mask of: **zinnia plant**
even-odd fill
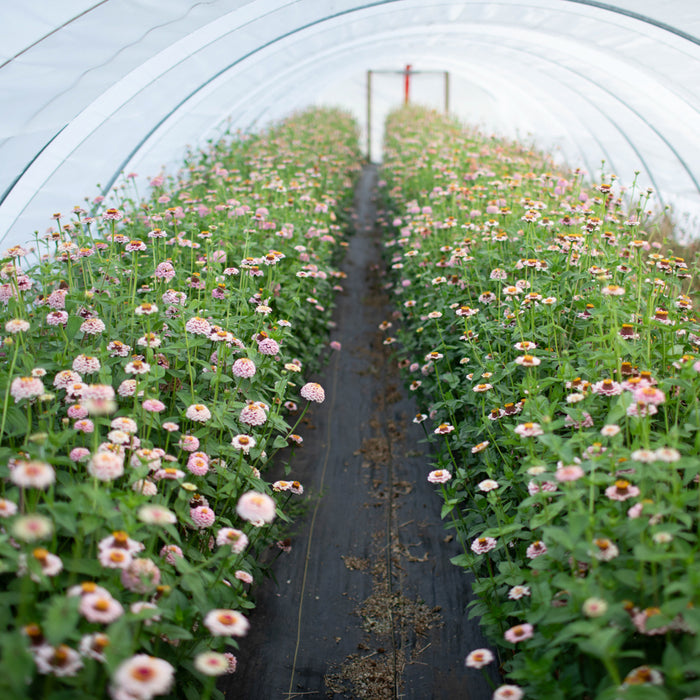
[[[541,154],[518,145],[481,135],[435,113],[410,107],[393,114],[388,124],[383,168],[387,265],[396,304],[394,326],[399,362],[423,412],[416,419],[435,446],[436,463],[427,475],[443,498],[442,514],[462,548],[453,563],[474,573],[477,599],[471,607],[496,647],[508,684],[497,691],[498,697],[567,698],[684,698],[700,694],[698,522],[700,465],[700,325],[694,316],[690,272],[685,261],[654,241],[648,191],[622,190],[612,174],[590,184],[581,172],[563,172]],[[467,666],[478,666],[466,649]]]
[[[70,216],[54,215],[55,226],[36,240],[34,251],[19,246],[6,251],[0,268],[3,336],[0,375],[1,590],[0,693],[3,698],[102,697],[148,698],[169,694],[202,699],[215,693],[215,676],[236,670],[234,651],[248,630],[249,588],[265,571],[259,556],[281,539],[302,485],[275,490],[265,470],[279,450],[292,450],[302,440],[294,431],[309,401],[323,401],[323,388],[303,380],[324,359],[334,290],[342,276],[334,267],[343,249],[345,215],[359,163],[356,126],[346,114],[325,109],[297,115],[261,134],[225,140],[190,156],[176,176],[153,178],[150,198],[140,200],[127,177],[111,207],[100,201],[75,208]]]

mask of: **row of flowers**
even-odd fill
[[[149,198],[139,198],[133,175],[127,175],[109,204],[99,197],[66,215],[54,214],[55,225],[30,246],[5,250],[1,267],[2,341],[0,443],[0,616],[0,694],[5,698],[91,698],[109,695],[117,700],[143,700],[160,695],[194,698],[218,697],[216,677],[236,670],[235,650],[248,630],[249,590],[272,560],[268,553],[287,550],[286,528],[303,488],[287,461],[288,480],[271,481],[265,471],[272,461],[288,460],[304,439],[296,430],[310,402],[324,402],[323,387],[307,380],[331,350],[327,341],[333,295],[342,288],[342,274],[334,267],[344,247],[344,221],[359,163],[356,126],[349,116],[333,110],[316,110],[294,116],[262,134],[222,140],[204,152],[189,154],[180,173],[153,178]]]
[[[477,616],[496,650],[471,650],[466,666],[481,669],[497,658],[507,683],[495,691],[494,698],[684,698],[700,694],[698,520],[700,504],[700,323],[693,316],[690,273],[686,262],[652,240],[651,190],[622,189],[613,174],[586,185],[583,172],[560,172],[545,156],[518,145],[479,135],[440,115],[412,107],[392,115],[388,124],[383,172],[388,288],[394,296],[396,312],[382,324],[387,344],[396,343],[399,364],[423,412],[414,418],[435,445],[437,462],[427,478],[438,486],[443,499],[442,514],[463,547],[454,563],[474,573],[472,615]]]

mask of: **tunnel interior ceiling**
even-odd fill
[[[31,0],[5,7],[0,54],[0,93],[5,96],[0,135],[0,233],[4,247],[29,240],[50,225],[52,212],[67,210],[119,184],[121,172],[138,172],[141,179],[175,168],[188,148],[198,148],[226,133],[256,129],[308,105],[334,103],[354,112],[366,135],[366,71],[400,71],[408,63],[417,70],[450,71],[450,110],[461,119],[497,134],[523,139],[553,151],[555,159],[599,177],[601,164],[629,184],[637,171],[641,185],[655,188],[661,205],[671,205],[682,226],[691,231],[700,212],[700,5],[692,0],[619,2],[576,0],[439,1],[393,0],[360,3],[347,0],[279,0],[187,2],[180,0],[105,0],[88,2]],[[372,158],[380,158],[382,118],[402,101],[402,77],[376,73],[373,80]],[[412,75],[412,98],[441,108],[444,91],[439,76]]]

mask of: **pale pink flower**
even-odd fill
[[[264,424],[267,419],[267,415],[265,411],[258,402],[249,402],[241,411],[239,418],[240,421],[248,425],[256,426]]]
[[[178,545],[172,544],[166,544],[161,548],[160,552],[160,556],[164,558],[167,563],[174,566],[178,558],[182,558],[184,556],[182,550]]]
[[[122,397],[128,397],[132,396],[136,393],[136,389],[137,385],[136,380],[128,379],[121,382],[116,392]]]
[[[652,386],[646,386],[638,389],[633,392],[633,396],[637,404],[650,405],[656,406],[664,403],[666,398],[664,392]]]
[[[239,554],[245,550],[249,541],[247,536],[240,530],[233,528],[223,528],[217,533],[216,542],[218,546],[229,546],[234,554]]]
[[[239,449],[245,454],[249,453],[250,449],[254,448],[256,444],[256,440],[251,436],[243,434],[239,434],[232,439],[232,444],[235,449]]]
[[[45,516],[37,514],[27,514],[29,515],[18,516],[11,525],[11,534],[17,539],[26,542],[32,542],[48,538],[54,532],[54,526],[52,521]]]
[[[485,479],[487,480],[483,480],[477,485],[478,489],[484,492],[488,492],[496,489],[500,486],[495,480],[489,479]]]
[[[158,504],[148,504],[141,507],[137,514],[138,519],[147,524],[159,525],[174,524],[178,521],[175,514],[165,506]]]
[[[164,403],[159,400],[155,399],[147,399],[143,401],[142,406],[143,409],[148,412],[159,413],[163,411],[166,407]]]
[[[127,374],[142,375],[148,373],[150,369],[150,365],[142,360],[135,359],[128,363],[126,365],[124,369]]]
[[[203,318],[195,316],[187,321],[185,325],[186,331],[193,334],[206,336],[209,335],[211,327],[209,322]]]
[[[19,377],[14,379],[11,384],[10,393],[16,402],[25,399],[31,400],[45,394],[45,388],[40,378],[31,377]]]
[[[132,347],[118,340],[115,340],[110,342],[107,346],[110,356],[127,357],[131,351]]]
[[[195,422],[205,423],[211,419],[211,412],[207,407],[201,404],[193,404],[188,407],[186,413],[186,418]]]
[[[162,428],[168,432],[174,432],[179,430],[179,425],[173,422],[165,422],[162,424]]]
[[[105,651],[110,643],[109,637],[102,633],[94,633],[83,636],[80,642],[79,651],[81,655],[95,660],[101,663],[106,663]]]
[[[465,659],[465,664],[467,667],[480,669],[492,662],[495,658],[494,654],[488,649],[477,649],[470,652]]]
[[[99,550],[98,559],[100,563],[104,568],[115,569],[123,569],[129,566],[133,559],[132,553],[127,549],[116,547],[107,547]]]
[[[534,559],[545,554],[547,551],[547,547],[543,542],[538,540],[534,542],[527,548],[526,552],[526,556],[530,559]]]
[[[38,673],[46,675],[50,674],[59,677],[71,677],[76,675],[83,667],[83,662],[78,652],[64,644],[61,644],[55,647],[45,644],[36,649],[34,653],[34,659]]]
[[[634,498],[640,494],[640,489],[624,479],[618,479],[612,486],[608,487],[605,491],[606,496],[612,500],[620,501],[624,501],[630,498]]]
[[[248,572],[243,570],[237,570],[235,573],[235,578],[241,581],[246,584],[252,584],[254,579],[252,575]]]
[[[234,363],[232,369],[233,375],[240,378],[249,378],[255,375],[256,371],[255,363],[249,358],[242,357],[237,359]]]
[[[241,518],[256,524],[270,523],[274,520],[276,513],[276,508],[274,500],[266,494],[254,491],[249,491],[241,496],[237,504],[236,511]]]
[[[206,651],[198,654],[194,659],[193,664],[196,670],[205,675],[210,676],[218,676],[229,673],[229,660],[225,654],[213,651]]]
[[[72,369],[82,375],[85,374],[93,374],[99,372],[101,365],[98,358],[82,354],[79,354],[74,360],[72,364]]]
[[[32,488],[45,489],[54,483],[56,478],[54,469],[50,464],[36,460],[31,461],[17,460],[10,473],[10,480],[15,484],[23,488]]]
[[[325,400],[325,393],[323,388],[319,383],[310,382],[305,384],[300,391],[300,395],[306,400],[321,403]]]
[[[429,473],[427,480],[431,483],[445,483],[450,480],[452,476],[450,472],[446,470],[434,470]]]
[[[492,700],[521,700],[524,696],[523,692],[520,687],[508,684],[505,684],[498,687],[493,693]]]
[[[112,548],[124,549],[133,554],[143,551],[146,548],[144,544],[129,537],[127,533],[123,531],[114,531],[112,534],[104,538],[98,542],[98,549],[101,551]]]
[[[85,418],[89,415],[87,410],[82,404],[76,404],[68,407],[67,412],[68,417],[76,420],[80,420]]]
[[[196,526],[201,529],[207,528],[213,525],[215,521],[215,514],[213,510],[207,506],[202,505],[190,509],[190,517]]]
[[[509,590],[508,594],[508,598],[513,600],[517,600],[531,595],[531,591],[528,586],[520,585],[515,585]]]
[[[93,455],[87,466],[87,471],[98,480],[103,481],[111,481],[118,478],[124,474],[124,462],[121,456],[112,452],[104,451]]]
[[[511,643],[515,643],[529,639],[534,636],[534,629],[532,625],[528,623],[524,623],[515,626],[506,631],[504,634],[505,639]]]
[[[558,481],[563,482],[576,481],[584,476],[584,471],[579,465],[565,465],[558,468],[555,473],[555,477]]]
[[[148,479],[139,479],[133,483],[131,488],[136,492],[146,496],[153,496],[158,492],[156,484],[152,481]]]
[[[208,612],[204,619],[204,624],[213,636],[244,636],[247,632],[249,628],[249,621],[240,612],[229,609],[215,609]]]
[[[82,432],[88,434],[94,432],[94,424],[92,420],[86,419],[82,419],[77,421],[73,424],[73,428],[78,432]]]
[[[206,474],[209,470],[209,462],[202,458],[194,455],[190,455],[187,464],[187,469],[193,474],[197,476],[202,476]]]
[[[598,538],[593,541],[594,548],[595,547],[591,553],[595,558],[601,561],[609,561],[615,558],[619,555],[619,549],[613,542],[606,538]]]
[[[5,330],[9,333],[14,334],[22,332],[26,332],[30,327],[29,322],[23,319],[13,319],[5,323]]]
[[[261,354],[269,356],[273,356],[277,355],[280,351],[280,347],[278,343],[274,339],[267,337],[269,338],[265,338],[258,343],[258,350]]]
[[[200,445],[199,439],[197,437],[190,435],[182,435],[180,439],[178,444],[180,448],[184,451],[189,452],[194,452],[198,450]]]
[[[601,435],[605,436],[610,437],[617,435],[620,431],[620,427],[615,424],[609,424],[602,427],[600,431]]]
[[[109,624],[119,618],[124,612],[122,605],[112,597],[97,593],[91,593],[81,597],[79,608],[79,612],[89,622],[94,622],[104,624]]]
[[[481,554],[486,553],[494,549],[497,545],[497,539],[490,537],[481,537],[476,539],[472,542],[471,547],[472,551],[477,554]]]
[[[622,386],[621,384],[610,379],[606,379],[595,383],[591,386],[591,391],[596,394],[606,395],[609,396],[618,395],[622,393]]]
[[[524,437],[530,437],[545,434],[541,427],[538,423],[530,422],[519,425],[514,429],[516,433]]]
[[[454,431],[455,427],[448,423],[442,423],[436,428],[432,431],[436,434],[448,434]]]
[[[160,571],[156,564],[148,558],[141,559],[133,559],[128,567],[122,568],[121,577],[122,584],[129,590],[138,593],[144,594],[152,592],[160,582],[161,576]]]
[[[134,314],[138,316],[151,315],[157,313],[158,309],[157,305],[148,302],[144,302],[134,308]]]
[[[114,673],[112,679],[115,688],[126,693],[135,700],[149,700],[156,695],[163,695],[169,692],[173,684],[175,669],[165,660],[143,654],[138,654],[121,663]]]
[[[56,373],[53,383],[54,387],[61,389],[65,389],[72,384],[79,383],[82,381],[81,376],[76,372],[72,370],[64,370]]]
[[[7,518],[12,516],[16,514],[18,509],[17,505],[13,502],[3,498],[0,498],[0,518]]]
[[[82,323],[80,327],[80,331],[87,335],[98,335],[102,333],[106,330],[106,325],[101,319],[97,318],[89,318]]]

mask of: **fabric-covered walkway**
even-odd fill
[[[470,579],[449,561],[460,549],[440,520],[440,499],[425,479],[430,467],[421,427],[410,423],[417,407],[405,394],[378,327],[391,314],[379,279],[380,253],[374,232],[376,168],[369,165],[363,172],[356,194],[357,234],[351,239],[343,267],[348,276],[336,307],[334,339],[343,343],[319,380],[326,390],[326,402],[312,411],[309,423],[299,425],[306,445],[294,455],[290,477],[304,483],[310,509],[297,524],[291,552],[280,557],[274,564],[275,579],[264,582],[256,589],[256,608],[250,615],[251,631],[241,642],[238,671],[221,685],[227,697],[247,700],[293,698],[384,698],[486,700],[492,693],[479,671],[464,668],[464,658],[470,650],[486,645],[475,621],[469,621],[464,610],[471,597]]]

